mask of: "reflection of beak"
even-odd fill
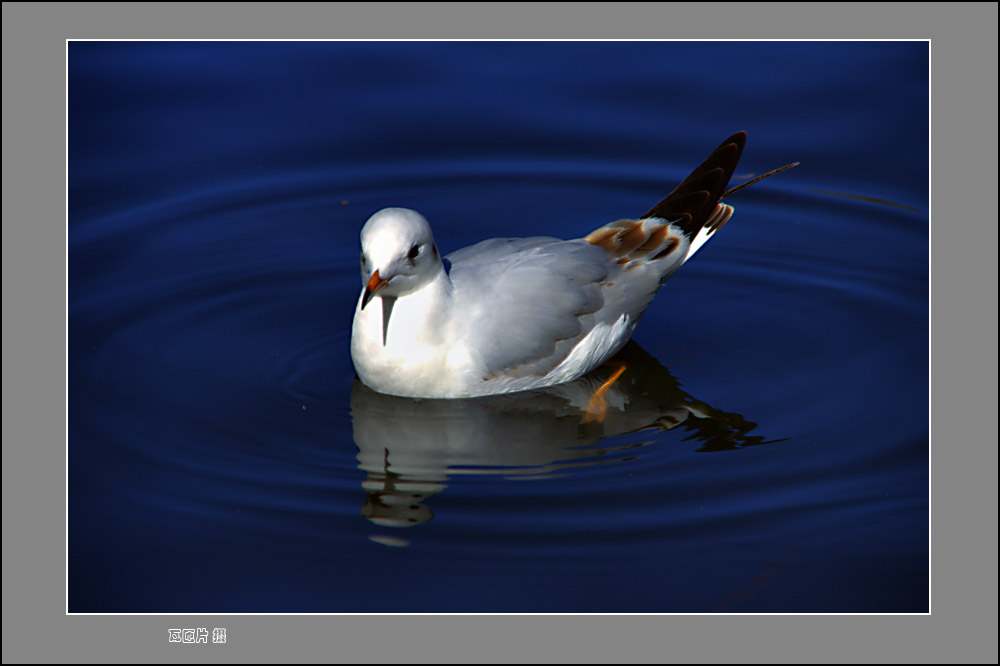
[[[378,269],[372,275],[365,288],[361,305],[361,309],[364,309],[371,299],[375,296],[388,285],[388,280],[384,280],[381,278]]]

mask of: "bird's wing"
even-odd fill
[[[446,255],[445,259],[452,264],[457,264],[465,268],[478,265],[491,263],[500,260],[513,261],[519,253],[525,253],[541,246],[563,241],[553,237],[526,237],[524,238],[493,238],[479,242]]]
[[[576,241],[563,241],[549,238],[491,239],[448,256],[463,338],[483,367],[484,378],[501,373],[506,377],[543,376],[564,361],[587,334],[603,324],[608,328],[607,350],[624,343],[661,284],[732,216],[732,208],[720,202],[743,150],[747,135],[741,132],[729,137],[667,197],[638,219],[615,221]]]
[[[454,302],[458,310],[455,320],[463,329],[461,336],[483,368],[485,378],[501,373],[509,377],[541,377],[561,362],[584,335],[605,315],[607,283],[619,270],[603,249],[582,241],[566,241],[549,238],[492,239],[464,249],[446,257],[451,263],[450,275],[454,289]]]

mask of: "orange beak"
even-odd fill
[[[366,307],[369,302],[373,298],[383,289],[388,285],[388,280],[384,280],[381,278],[378,269],[372,275],[365,287],[361,305],[362,310]]]

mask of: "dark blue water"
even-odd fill
[[[923,612],[928,611],[928,46],[922,42],[708,43],[209,43],[75,42],[69,46],[69,611],[75,612]],[[623,356],[626,371],[609,391],[604,421],[585,415],[586,397],[612,370],[551,391],[465,401],[415,401],[376,395],[355,382],[349,351],[351,319],[360,289],[358,231],[382,206],[410,206],[427,216],[445,253],[490,236],[580,236],[613,219],[638,216],[665,195],[725,137],[742,128],[750,136],[735,182],[795,160],[802,165],[733,196],[735,217],[657,296]]]

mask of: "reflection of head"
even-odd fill
[[[430,508],[422,504],[425,499],[442,491],[446,486],[438,482],[402,479],[392,472],[384,473],[371,473],[362,485],[366,492],[366,499],[360,510],[360,514],[375,524],[386,527],[407,527],[429,522],[434,516]]]
[[[407,527],[425,523],[433,519],[433,513],[430,508],[420,503],[424,496],[406,493],[397,493],[391,492],[383,492],[369,493],[360,511],[361,515],[377,525],[388,527]]]

